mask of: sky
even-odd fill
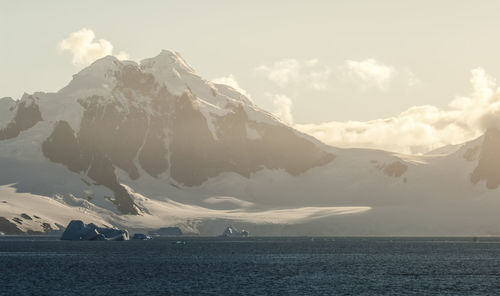
[[[496,33],[500,27],[500,2],[494,1],[394,1],[218,1],[14,1],[0,0],[0,81],[0,97],[8,96],[18,99],[25,92],[56,91],[66,85],[74,74],[94,60],[106,54],[137,61],[157,55],[162,48],[176,50],[205,79],[232,85],[248,95],[257,105],[278,115],[283,121],[332,145],[343,147],[367,147],[406,153],[422,153],[444,145],[461,143],[479,136],[488,128],[497,126],[497,87],[495,77],[500,77],[500,44]]]

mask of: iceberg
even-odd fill
[[[87,240],[116,241],[120,241],[129,240],[129,234],[127,230],[123,230],[111,228],[99,227],[92,223],[88,224],[84,224],[81,220],[72,220],[68,225],[62,235],[60,239],[63,240],[71,240],[76,241]]]
[[[148,240],[152,239],[152,237],[148,235],[141,233],[135,233],[132,238],[134,240]]]
[[[150,231],[149,232],[150,235],[161,236],[180,236],[183,234],[181,229],[178,227],[164,227],[159,229]]]
[[[247,237],[249,236],[249,232],[245,230],[238,231],[237,229],[230,225],[224,231],[221,236],[224,237]]]

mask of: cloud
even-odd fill
[[[280,86],[284,86],[290,82],[298,80],[299,74],[299,70],[300,66],[298,61],[294,59],[286,59],[277,62],[270,66],[262,65],[257,68],[257,70],[261,71],[267,74],[267,78]]]
[[[407,85],[410,87],[414,87],[421,86],[423,83],[420,79],[416,74],[409,70],[406,71],[406,75]]]
[[[264,95],[271,99],[273,103],[274,109],[272,113],[279,118],[284,122],[288,124],[293,124],[292,105],[293,104],[291,99],[285,95],[281,94],[275,94],[267,93]]]
[[[83,28],[78,31],[73,32],[65,39],[59,42],[58,46],[58,50],[62,52],[69,51],[72,55],[72,63],[75,65],[87,65],[98,59],[108,55],[113,55],[113,45],[107,40],[103,39],[95,40],[95,34],[91,29]],[[119,59],[127,59],[130,57],[126,52],[122,51],[115,56]]]
[[[317,59],[313,59],[302,61],[294,59],[284,59],[274,63],[271,65],[262,65],[257,67],[257,71],[264,74],[267,78],[269,80],[281,87],[284,87],[292,83],[301,84],[309,88],[317,90],[322,90],[326,89],[328,85],[327,83],[331,73],[329,66],[321,65]]]
[[[267,92],[263,95],[272,101],[273,109],[271,113],[281,119],[284,123],[291,124],[293,123],[292,108],[293,103],[291,99],[285,95],[281,94],[274,94]],[[222,77],[217,78],[212,80],[213,83],[224,84],[232,87],[247,97],[251,98],[249,94],[243,89],[239,85],[234,75],[230,74],[228,76]]]
[[[129,60],[130,58],[129,54],[124,51],[120,51],[119,53],[114,56],[120,60]]]
[[[230,86],[248,98],[251,98],[250,94],[245,90],[241,88],[239,84],[233,74],[229,74],[228,76],[216,78],[212,80],[213,83],[220,84],[224,84]]]
[[[356,82],[362,82],[362,86],[366,88],[376,87],[381,90],[385,90],[388,86],[389,83],[393,78],[396,72],[394,68],[383,64],[373,59],[366,59],[361,61],[347,60],[342,68],[345,77]]]
[[[405,153],[416,153],[425,152],[443,146],[451,144],[459,144],[479,136],[489,128],[500,128],[500,89],[496,89],[496,81],[481,68],[471,70],[472,93],[468,96],[458,97],[450,102],[448,108],[442,109],[429,105],[415,106],[393,117],[363,122],[357,121],[339,122],[335,121],[318,124],[305,124],[295,125],[299,130],[308,133],[329,144],[341,147],[360,147],[381,149]]]

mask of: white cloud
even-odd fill
[[[261,65],[257,69],[267,74],[267,78],[280,86],[283,86],[287,84],[292,81],[296,81],[299,76],[299,70],[300,66],[298,61],[294,59],[285,59],[275,63],[271,66]]]
[[[124,51],[120,51],[119,53],[114,56],[120,60],[129,60],[130,58],[129,54]]]
[[[407,85],[410,87],[414,87],[421,86],[423,83],[417,75],[413,72],[409,70],[407,70],[406,73]]]
[[[265,96],[266,96],[271,99],[273,103],[274,109],[272,113],[279,118],[284,122],[288,124],[292,124],[293,122],[292,107],[292,101],[289,97],[285,96],[287,95],[266,93]]]
[[[480,67],[471,71],[472,94],[466,97],[458,97],[449,103],[449,108],[443,109],[428,105],[412,107],[394,117],[363,122],[359,121],[338,122],[334,121],[321,124],[308,124],[294,125],[300,130],[310,134],[331,145],[343,147],[359,147],[374,148],[407,153],[425,152],[435,148],[451,144],[458,144],[479,136],[487,129],[493,127],[500,128],[500,89],[496,89],[495,80]]]
[[[65,51],[69,51],[72,55],[72,63],[75,65],[87,65],[98,59],[108,55],[113,55],[113,45],[107,40],[103,39],[95,40],[95,34],[91,29],[83,28],[78,31],[73,32],[65,39],[58,44],[58,50],[62,52]],[[126,52],[122,51],[115,56],[119,59],[127,59],[130,57]]]
[[[258,71],[266,75],[267,79],[277,84],[278,86],[283,87],[293,83],[302,84],[309,88],[317,90],[323,90],[327,88],[331,71],[329,67],[324,65],[320,65],[318,59],[313,59],[304,61],[300,61],[295,59],[283,59],[269,66],[267,65],[262,65],[256,68]]]
[[[244,95],[248,98],[251,98],[250,94],[245,90],[241,88],[239,84],[233,74],[229,74],[228,76],[216,78],[212,80],[213,83],[220,84],[224,84],[230,86],[239,92]]]
[[[371,87],[375,87],[381,90],[385,90],[390,82],[394,76],[396,72],[394,68],[383,64],[373,59],[364,59],[366,60],[359,61],[347,60],[342,68],[344,73],[347,78],[354,80],[357,82],[362,82],[362,85],[367,88]]]
[[[271,113],[273,114],[286,124],[293,124],[292,106],[293,104],[291,99],[285,95],[279,94],[266,93],[263,95],[272,101],[273,109]],[[225,77],[220,77],[212,80],[212,82],[219,84],[224,84],[228,85],[232,87],[249,98],[250,96],[247,92],[240,87],[234,75],[231,74]]]

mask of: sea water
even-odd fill
[[[27,236],[23,237],[0,237],[0,295],[243,295],[500,295],[500,238],[401,238],[360,237],[284,238],[249,238],[233,239],[198,237],[158,238],[148,241],[126,241],[122,242],[90,241],[81,242],[61,241],[56,238]]]

